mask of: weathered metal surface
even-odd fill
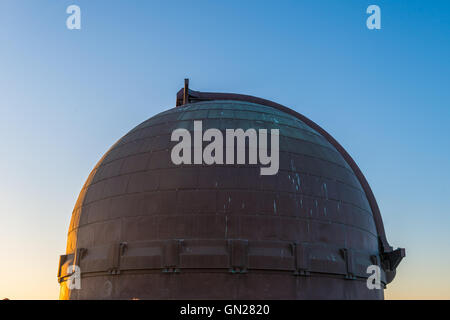
[[[72,214],[66,254],[61,257],[58,272],[62,299],[327,299],[383,299],[383,290],[367,290],[367,266],[374,264],[382,267],[381,281],[388,284],[404,252],[393,253],[387,243],[378,209],[353,164],[329,137],[293,112],[263,103],[253,103],[235,95],[219,101],[216,94],[194,100],[186,83],[187,90],[181,90],[177,96],[178,107],[162,113],[142,123],[117,142],[98,163],[87,179]],[[169,156],[174,143],[169,140],[173,129],[184,128],[193,131],[193,120],[202,120],[204,129],[217,128],[223,131],[228,128],[278,128],[280,132],[280,170],[276,176],[260,176],[258,165],[174,165]],[[67,290],[67,267],[76,262],[82,273],[82,290]],[[182,105],[183,100],[191,103]]]

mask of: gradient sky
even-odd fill
[[[391,299],[427,298],[450,298],[450,1],[376,1],[309,1],[198,1],[0,0],[0,298],[23,299],[57,299],[59,291],[56,276],[59,255],[65,253],[66,236],[72,210],[79,192],[91,169],[112,144],[136,125],[159,112],[174,107],[176,91],[182,87],[184,78],[189,76],[193,90],[245,93],[273,100],[290,107],[317,122],[336,138],[356,160],[372,187],[381,210],[389,242],[396,247],[405,247],[408,255],[398,268],[397,277],[384,294]],[[82,30],[72,32],[66,28],[66,7],[77,3],[82,9]],[[366,27],[366,8],[371,4],[380,5],[382,17],[382,30],[369,31]]]

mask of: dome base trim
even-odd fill
[[[119,243],[109,246],[95,247],[88,250],[84,248],[84,255],[76,263],[80,268],[82,276],[95,275],[115,275],[127,272],[151,273],[155,272],[166,273],[194,272],[199,271],[203,272],[209,271],[237,274],[256,272],[281,272],[301,276],[308,276],[314,274],[340,276],[346,279],[366,279],[371,275],[367,273],[367,267],[371,265],[380,265],[381,258],[374,252],[340,247],[323,243],[317,243],[278,241],[251,241],[243,239],[215,240],[190,240],[173,239],[163,241],[157,240],[126,243]],[[58,272],[60,282],[65,281],[71,274],[67,273],[68,267],[75,263],[76,253],[61,256]],[[386,278],[382,269],[381,283],[386,284]]]

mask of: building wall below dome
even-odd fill
[[[367,290],[366,280],[343,280],[339,278],[316,276],[305,277],[273,273],[260,273],[256,272],[243,274],[206,273],[186,272],[188,273],[170,274],[162,276],[158,273],[152,274],[123,274],[114,277],[106,276],[94,277],[86,282],[86,287],[81,290],[66,291],[71,296],[64,296],[63,289],[61,299],[118,299],[122,300],[141,299],[173,299],[180,300],[199,299],[203,300],[212,299],[218,300],[223,299],[230,300],[237,299],[241,300],[264,299],[302,300],[309,299],[373,299],[378,300],[384,298],[383,290]]]

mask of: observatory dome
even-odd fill
[[[266,100],[244,95],[203,93],[185,89],[178,92],[177,107],[161,113],[141,123],[112,146],[93,169],[82,189],[73,211],[68,234],[66,254],[61,256],[58,271],[62,299],[383,299],[383,290],[369,290],[366,284],[368,265],[380,266],[382,287],[393,279],[396,267],[404,255],[404,249],[393,250],[387,242],[379,210],[369,186],[353,160],[331,136],[313,122],[290,109]],[[194,134],[194,121],[202,121],[203,131],[214,127],[224,133],[229,128],[279,129],[279,171],[273,175],[260,175],[260,164],[174,164],[171,160],[171,150],[177,142],[170,140],[173,130],[183,128]],[[80,268],[81,289],[69,289],[74,264]]]

